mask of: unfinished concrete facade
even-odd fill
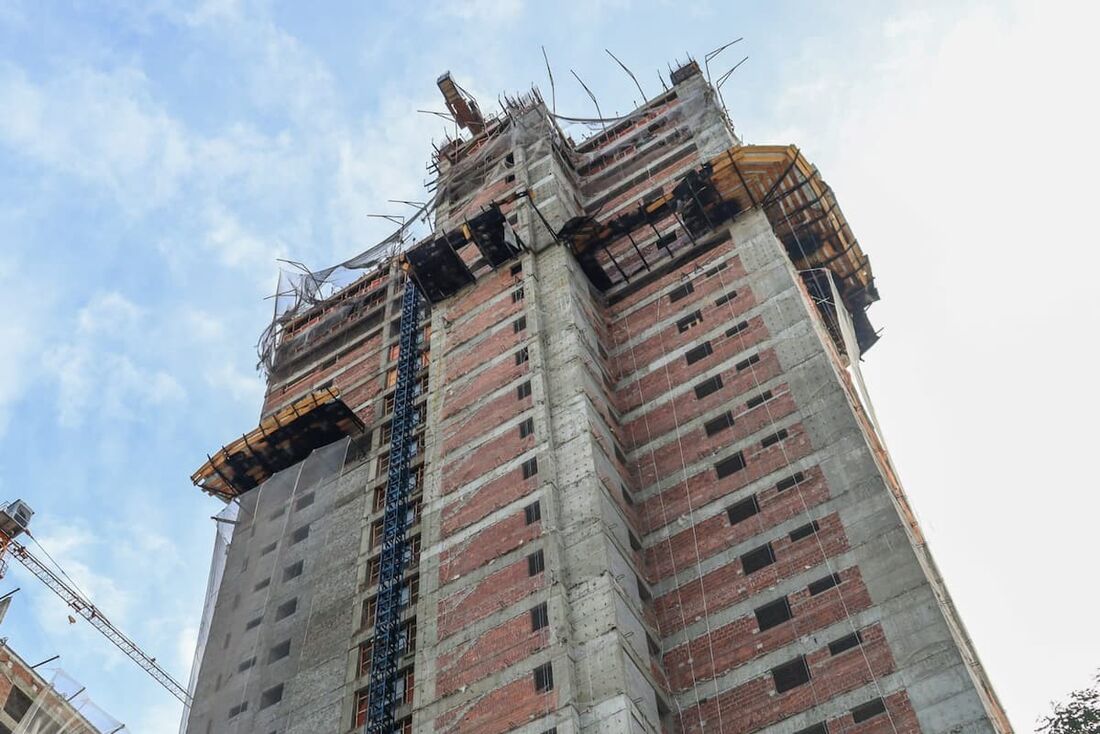
[[[266,602],[242,612],[233,594],[252,583],[222,579],[188,732],[352,732],[364,727],[396,365],[400,289],[409,277],[431,305],[423,310],[409,512],[401,529],[410,537],[394,730],[424,732],[799,732],[1006,732],[1011,730],[939,578],[848,366],[877,339],[864,311],[877,298],[869,265],[821,176],[793,147],[741,146],[698,67],[690,63],[672,74],[673,88],[580,144],[568,139],[537,95],[507,102],[504,114],[487,121],[466,107],[471,136],[440,149],[432,235],[389,258],[361,258],[372,270],[354,284],[285,318],[271,355],[266,417],[331,386],[363,426],[325,487],[326,540],[301,551],[327,598],[294,622]],[[212,677],[229,668],[210,647],[258,620],[250,630],[274,640],[268,625],[283,624],[296,663],[255,673],[261,683]],[[262,550],[283,538],[243,539],[247,523],[237,522],[226,568],[235,567],[234,545]],[[239,498],[243,510],[263,500],[275,476]],[[203,695],[215,683],[232,693]],[[267,716],[251,720],[262,699]]]
[[[0,639],[0,734],[122,734],[129,731],[123,724],[107,714],[90,700],[85,687],[55,667],[48,667],[52,659],[31,666],[10,648],[6,639]]]

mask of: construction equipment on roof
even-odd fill
[[[185,687],[178,682],[150,656],[120,630],[82,593],[36,557],[15,538],[25,533],[31,538],[28,527],[33,511],[24,501],[16,500],[0,510],[0,578],[6,570],[5,556],[10,554],[60,598],[79,616],[86,620],[170,693],[186,705],[190,705],[191,698]]]
[[[480,133],[485,128],[485,121],[475,100],[459,88],[448,71],[443,73],[437,80],[437,85],[443,94],[445,103],[458,125],[474,134]]]
[[[314,392],[263,419],[257,428],[221,449],[191,476],[192,482],[205,491],[227,500],[252,489],[274,474],[302,460],[314,449],[363,430],[363,423],[339,397],[338,390],[326,388]]]

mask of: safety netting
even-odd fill
[[[84,686],[59,667],[41,669],[49,685],[38,690],[29,707],[13,730],[13,734],[120,734],[128,730],[123,724],[94,703]]]
[[[300,526],[290,522],[291,516],[308,507],[315,517],[325,518],[334,501],[335,491],[320,491],[321,486],[338,479],[345,464],[351,439],[345,438],[315,449],[303,460],[274,474],[258,486],[233,499],[215,517],[216,529],[207,589],[187,691],[195,703],[184,708],[180,729],[181,734],[187,732],[194,708],[198,717],[209,716],[210,701],[202,699],[201,677],[208,681],[224,671],[217,670],[219,659],[246,659],[257,652],[251,648],[237,650],[236,646],[245,643],[235,640],[228,650],[219,650],[209,661],[205,658],[221,590],[251,586],[238,575],[243,571],[235,570],[226,578],[227,560],[236,543],[238,553],[249,552],[249,544],[258,543],[252,531],[258,518],[265,520],[276,517],[277,549],[263,558],[272,568],[279,568],[288,543],[284,540],[293,533],[300,532]],[[246,731],[247,713],[216,731],[225,732]],[[246,696],[256,696],[250,668],[243,681]],[[310,614],[310,592],[302,591],[301,598],[304,614]],[[272,596],[268,586],[262,600],[265,615]],[[254,573],[261,564],[256,562],[248,573]],[[340,539],[340,543],[354,542],[356,538]],[[191,731],[205,731],[203,727],[195,725]]]

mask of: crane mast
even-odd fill
[[[0,510],[0,578],[6,569],[3,560],[5,554],[13,557],[65,602],[75,614],[86,620],[170,693],[186,705],[191,705],[191,698],[185,687],[178,682],[151,657],[119,629],[88,599],[32,554],[25,546],[14,538],[27,530],[26,526],[33,512],[20,499]]]

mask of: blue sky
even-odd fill
[[[539,46],[545,44],[554,68],[559,111],[591,116],[595,109],[567,71],[574,68],[597,94],[605,115],[632,109],[638,92],[603,50],[609,47],[655,94],[659,68],[744,36],[719,59],[723,69],[749,54],[724,90],[731,116],[748,143],[797,143],[824,172],[875,267],[883,300],[870,314],[885,336],[867,358],[865,371],[888,441],[949,586],[1017,728],[1026,732],[1049,700],[1085,683],[1100,663],[1094,535],[1100,504],[1091,463],[1098,408],[1095,286],[1091,274],[1097,241],[1085,222],[1093,209],[1096,119],[1092,72],[1100,66],[1088,4],[952,2],[914,9],[907,3],[558,2],[324,3],[9,0],[0,5],[0,313],[0,497],[23,497],[36,509],[36,536],[114,620],[184,680],[202,604],[217,503],[192,488],[187,477],[213,449],[256,424],[262,390],[253,346],[270,313],[278,256],[321,267],[363,250],[386,233],[367,213],[402,213],[388,198],[422,199],[430,141],[443,136],[443,122],[413,110],[443,108],[433,81],[446,68],[490,110],[501,93],[548,86]],[[65,608],[17,567],[0,585],[23,588],[0,632],[32,662],[61,652],[60,664],[133,732],[175,732],[179,707],[86,624],[68,625]]]

